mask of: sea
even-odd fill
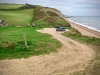
[[[90,17],[84,16],[74,16],[66,18],[70,21],[78,24],[84,26],[93,30],[95,30],[99,32],[100,32],[100,17],[94,16],[92,17],[88,16]]]

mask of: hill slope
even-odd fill
[[[4,5],[6,4],[0,4],[1,8],[0,6],[0,19],[3,19],[4,21],[4,25],[9,24],[7,25],[14,26],[30,26],[34,24],[37,26],[43,26],[41,27],[46,26],[54,26],[58,24],[61,25],[66,26],[70,26],[69,23],[68,23],[64,20],[62,16],[63,16],[60,11],[57,10],[53,8],[45,7],[37,5],[29,5],[31,4],[20,5],[14,4],[16,5],[12,4],[13,5],[9,4]]]

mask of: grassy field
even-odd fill
[[[94,52],[95,50],[96,55],[95,59],[91,61],[91,64],[84,70],[86,71],[82,71],[76,72],[70,75],[100,75],[100,38],[88,37],[80,35],[80,33],[79,32],[75,32],[75,29],[73,33],[73,31],[72,28],[70,32],[66,32],[61,35],[63,35],[70,38],[80,42],[86,44],[92,48],[93,48]]]
[[[20,4],[0,4],[0,19],[5,21],[4,22],[3,24],[6,25],[8,24],[10,26],[28,26],[30,23],[33,17],[34,9],[30,8],[31,9],[18,9],[25,6],[26,8],[26,5]]]
[[[32,9],[27,9],[25,10],[20,10],[14,11],[16,10],[12,11],[0,11],[0,19],[4,20],[4,25],[9,24],[7,25],[14,26],[28,26],[28,23],[29,25],[33,17],[33,14],[34,10]]]
[[[0,4],[0,9],[16,9],[23,6],[23,4]]]
[[[0,30],[0,60],[5,59],[20,58],[25,58],[36,55],[47,54],[51,52],[53,52],[57,51],[57,50],[61,45],[59,42],[54,39],[49,35],[40,33],[35,30],[38,28],[34,27],[33,28],[31,27],[20,28],[14,27],[1,27]],[[27,49],[25,46],[23,37],[23,33],[27,34],[26,35],[27,41],[29,47]]]

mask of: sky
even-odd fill
[[[55,8],[61,11],[64,15],[71,16],[100,16],[100,0],[0,0],[0,3],[10,3],[23,4],[27,3],[35,5],[42,5],[42,6]]]

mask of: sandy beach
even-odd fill
[[[100,32],[93,30],[83,26],[70,21],[66,18],[65,19],[69,24],[70,22],[71,27],[74,28],[80,32],[81,32],[82,35],[91,37],[95,37],[100,38]]]

